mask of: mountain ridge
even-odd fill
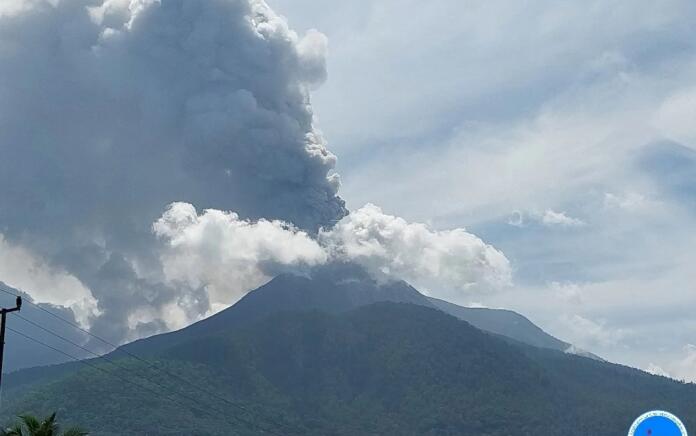
[[[121,346],[107,354],[110,359],[133,355],[150,355],[190,339],[233,328],[240,328],[277,312],[300,310],[317,310],[336,313],[379,302],[404,302],[440,310],[461,319],[482,330],[533,346],[548,348],[566,352],[571,345],[548,334],[525,317],[513,311],[501,309],[468,308],[424,295],[404,281],[391,281],[382,283],[375,280],[363,269],[351,264],[339,264],[314,269],[310,275],[300,275],[287,273],[279,275],[260,287],[248,293],[232,306],[182,329],[140,339]],[[79,368],[78,363],[68,362],[60,364],[34,368],[26,368],[8,375],[7,386],[16,387],[36,379],[41,379],[44,372],[50,377]],[[600,358],[587,354],[592,358]]]
[[[550,335],[519,313],[506,309],[467,308],[449,302],[424,295],[405,281],[390,281],[383,283],[376,281],[362,268],[349,264],[340,264],[314,269],[311,275],[281,274],[260,287],[248,293],[234,305],[218,313],[178,331],[139,340],[123,346],[129,352],[147,352],[172,344],[169,340],[180,334],[180,339],[250,322],[278,311],[317,309],[331,312],[351,310],[357,307],[383,301],[411,303],[440,310],[468,322],[477,328],[534,346],[564,351],[568,351],[572,345]],[[585,357],[600,358],[588,352]]]

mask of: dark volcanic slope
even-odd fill
[[[192,338],[213,333],[233,327],[243,326],[277,312],[303,310],[316,310],[334,313],[350,310],[357,307],[383,301],[402,302],[431,306],[429,300],[415,289],[403,281],[379,284],[370,278],[365,271],[351,265],[342,265],[318,269],[309,277],[287,274],[280,275],[261,287],[250,292],[233,306],[210,317],[181,330],[140,340],[124,346],[127,351],[138,353],[149,353]]]
[[[405,302],[439,309],[465,321],[480,329],[510,338],[530,345],[564,351],[570,345],[553,337],[521,315],[508,310],[466,308],[440,300],[424,296],[406,282],[398,281],[381,284],[376,282],[363,270],[352,265],[333,265],[315,270],[310,277],[287,274],[281,275],[248,294],[233,306],[210,317],[178,331],[142,339],[126,345],[111,353],[111,357],[127,357],[125,351],[139,355],[150,355],[189,340],[226,330],[243,327],[277,312],[300,310],[316,310],[332,313],[337,313],[378,302]],[[73,371],[80,365],[69,363],[19,371],[8,376],[5,387],[12,388]]]
[[[435,307],[451,315],[468,322],[477,328],[511,338],[526,344],[542,348],[547,348],[562,351],[567,350],[571,345],[548,334],[525,317],[513,311],[500,309],[476,308],[470,308],[464,307],[434,298],[429,298],[430,303]]]
[[[305,310],[313,309],[334,313],[345,311],[377,302],[404,302],[436,308],[465,321],[480,329],[508,337],[533,346],[564,351],[571,345],[546,333],[523,316],[508,310],[465,308],[445,301],[427,297],[405,282],[399,281],[381,284],[377,283],[364,271],[357,267],[349,265],[335,265],[315,270],[310,278],[287,274],[278,276],[265,285],[249,293],[235,305],[211,317],[179,331],[142,340],[125,346],[129,352],[146,353],[173,345],[189,338],[211,333],[235,326],[241,326],[280,311]]]
[[[153,380],[180,394],[174,401],[145,390],[139,390],[108,374],[88,368],[40,387],[24,398],[5,405],[6,411],[59,412],[65,421],[90,427],[94,435],[146,434],[151,435],[199,435],[260,434],[260,426],[287,435],[518,435],[573,436],[625,434],[633,418],[652,408],[667,409],[681,416],[690,429],[696,424],[696,387],[616,365],[516,343],[483,332],[458,319],[434,309],[404,303],[379,303],[336,314],[324,312],[289,312],[276,314],[246,326],[195,338],[156,353],[159,365],[216,395],[204,394],[177,380],[155,372],[136,361],[122,360],[123,369],[114,370],[119,376],[146,384]]]

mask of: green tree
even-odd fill
[[[0,432],[0,436],[85,436],[89,433],[76,427],[65,430],[61,435],[59,426],[56,422],[56,413],[54,413],[42,421],[31,415],[23,415],[19,416],[20,422],[9,428]]]

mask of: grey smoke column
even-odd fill
[[[57,5],[35,1],[0,17],[0,230],[10,242],[22,244],[78,277],[93,291],[103,313],[94,328],[118,340],[133,332],[158,330],[157,322],[130,327],[127,320],[138,300],[156,308],[172,302],[202,314],[208,306],[203,290],[178,289],[161,283],[161,269],[151,225],[171,201],[186,201],[201,209],[235,210],[244,218],[279,218],[311,231],[330,225],[347,213],[338,194],[338,177],[329,175],[336,161],[315,129],[307,89],[325,79],[325,38],[315,31],[300,39],[260,0],[76,1],[59,1]]]

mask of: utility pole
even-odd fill
[[[6,308],[0,308],[1,323],[0,328],[0,388],[1,390],[2,375],[2,371],[4,356],[5,335],[6,325],[6,321],[7,313],[13,312],[21,310],[22,302],[21,296],[16,296],[16,307],[8,309]]]

